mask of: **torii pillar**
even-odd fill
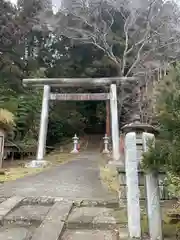
[[[113,159],[115,164],[119,163],[120,158],[120,154],[119,137],[119,129],[118,116],[117,99],[117,88],[116,84],[111,84],[110,87],[110,99],[111,117],[111,127],[112,139],[113,155]]]
[[[106,102],[106,133],[109,138],[111,134],[110,125],[110,103],[108,99]]]

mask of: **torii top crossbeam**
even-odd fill
[[[27,85],[34,86],[41,86],[48,85],[52,86],[69,87],[80,87],[93,86],[93,85],[98,87],[103,86],[107,86],[111,84],[117,84],[121,82],[138,80],[136,78],[132,77],[111,77],[107,78],[39,78],[27,79],[23,79],[23,83],[26,87]]]

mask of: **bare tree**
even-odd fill
[[[179,57],[180,47],[180,32],[179,23],[180,13],[177,5],[173,2],[165,2],[161,0],[136,0],[132,1],[128,0],[112,0],[106,1],[102,0],[96,1],[96,4],[87,4],[87,0],[84,0],[84,4],[80,8],[69,11],[61,9],[58,13],[54,14],[40,13],[40,22],[50,30],[60,35],[64,35],[72,39],[85,43],[93,44],[104,52],[118,67],[120,76],[130,76],[134,74],[145,73],[147,68],[156,69],[173,59]],[[112,28],[115,14],[120,14],[122,18],[124,29],[122,35],[125,41],[124,53],[121,59],[113,53],[113,44],[112,37],[113,33]]]
[[[117,67],[119,75],[127,77],[132,76],[142,77],[142,81],[134,91],[134,96],[138,97],[137,106],[138,104],[138,111],[142,113],[142,117],[143,121],[150,121],[148,115],[146,106],[150,101],[151,95],[148,90],[153,88],[153,81],[162,77],[166,72],[170,63],[177,60],[180,56],[180,12],[178,6],[174,1],[152,0],[98,0],[93,4],[91,0],[88,5],[86,0],[85,0],[80,8],[63,9],[59,10],[56,14],[48,13],[39,13],[40,26],[55,33],[60,36],[64,35],[69,38],[79,42],[92,44],[105,53]],[[125,44],[122,56],[117,56],[114,50],[114,37],[116,33],[112,32],[116,16],[120,17],[122,21],[123,29],[121,36]],[[122,87],[121,96],[119,100],[121,109],[123,102],[129,98]],[[145,91],[142,97],[142,90]],[[152,105],[148,111],[152,110]]]

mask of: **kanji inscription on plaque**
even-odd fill
[[[72,101],[93,101],[108,100],[109,98],[109,93],[92,93],[88,94],[90,93],[70,94],[65,94],[55,93],[51,93],[50,96],[50,100],[55,100]]]

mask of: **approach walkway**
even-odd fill
[[[29,196],[38,197],[43,196],[60,197],[72,199],[82,198],[83,199],[102,199],[104,200],[113,199],[117,197],[111,194],[101,183],[99,176],[99,172],[98,161],[99,153],[90,151],[86,152],[74,157],[79,159],[77,159],[64,164],[58,166],[33,176],[29,176],[12,182],[3,183],[0,187],[0,196],[10,196],[15,195],[28,197]]]

